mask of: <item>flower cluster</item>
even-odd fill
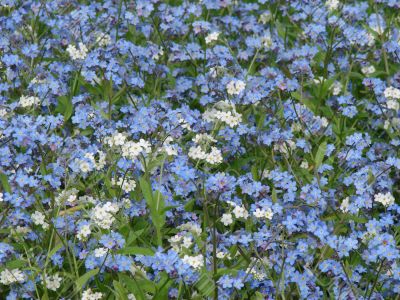
[[[130,299],[397,299],[400,292],[400,3],[396,0],[354,1],[324,0],[242,0],[30,1],[4,0],[0,9],[0,299]]]

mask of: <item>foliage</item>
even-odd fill
[[[242,0],[28,1],[4,0],[0,7],[0,298],[5,299],[310,299],[398,299],[400,292],[400,109],[400,3],[395,0],[364,1]]]

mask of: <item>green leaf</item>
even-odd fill
[[[91,270],[86,273],[80,277],[76,280],[76,285],[79,292],[87,282],[87,281],[93,277],[98,274],[99,270],[99,268],[98,268]]]
[[[114,288],[118,296],[118,297],[115,298],[123,300],[128,300],[127,294],[125,290],[125,289],[120,282],[114,280],[113,283]]]
[[[157,289],[155,294],[153,298],[155,300],[161,300],[168,299],[168,295],[169,287],[174,283],[164,271],[161,275],[162,279],[160,281],[157,285]]]
[[[27,267],[27,262],[23,260],[13,260],[6,263],[6,268],[10,269],[21,268]]]
[[[368,172],[368,184],[370,185],[376,181],[374,180],[376,180],[374,175],[371,169],[369,169]]]
[[[56,109],[56,111],[62,113],[64,116],[64,120],[67,121],[72,115],[73,111],[73,107],[71,99],[67,96],[60,96],[58,99],[58,105]]]
[[[11,193],[11,189],[8,181],[8,176],[3,173],[0,173],[0,181],[3,188],[5,192],[10,193]]]
[[[184,209],[185,207],[185,211],[190,212],[192,212],[194,208],[195,203],[195,199],[193,199],[189,201],[185,204]]]
[[[319,145],[317,152],[315,156],[314,163],[315,161],[315,171],[317,171],[319,167],[322,163],[327,149],[327,142],[325,141]]]
[[[254,300],[263,300],[265,299],[263,294],[260,294],[262,293],[256,291],[254,296]]]
[[[148,167],[148,171],[151,172],[156,168],[163,165],[166,159],[166,155],[164,154],[160,155],[159,155],[152,159],[151,160],[148,164],[147,167]]]
[[[53,249],[48,253],[48,257],[50,257],[50,258],[54,255],[55,255],[57,251],[61,249],[63,246],[63,245],[60,241],[60,243],[55,245]]]
[[[255,165],[254,164],[251,168],[251,172],[254,180],[257,181],[259,181],[258,170],[257,166]]]
[[[364,79],[364,76],[362,74],[355,72],[350,72],[349,75],[350,78],[362,80]]]
[[[310,99],[305,97],[305,96],[298,92],[292,92],[291,95],[292,97],[302,103],[308,108],[312,111],[314,112],[316,109],[315,101],[313,101]]]
[[[141,177],[139,180],[140,187],[146,202],[150,209],[151,218],[157,232],[157,236],[158,244],[161,245],[162,241],[162,235],[161,230],[165,223],[165,202],[163,197],[161,193],[157,191],[153,193],[151,188],[150,181],[144,177]]]
[[[135,280],[124,274],[120,273],[118,274],[119,280],[119,281],[124,283],[129,291],[134,294],[137,299],[140,300],[145,300],[146,298],[144,293],[141,288],[141,284],[140,286]]]
[[[125,247],[125,248],[120,250],[118,253],[128,255],[154,255],[154,251],[149,248],[139,247],[134,246],[130,247]]]
[[[134,232],[130,231],[128,236],[126,245],[128,246],[132,244],[135,240],[143,234],[144,230],[145,229],[142,229],[138,230]]]
[[[201,295],[205,297],[205,298],[210,297],[212,296],[214,292],[215,286],[214,282],[211,277],[207,272],[203,272],[198,280],[195,285],[196,289],[201,293]]]
[[[119,101],[122,97],[122,96],[124,93],[126,89],[126,86],[124,86],[112,97],[111,101],[113,104]]]
[[[275,203],[276,203],[278,199],[276,190],[277,189],[273,188],[271,197],[274,204]]]
[[[48,294],[47,289],[44,290],[44,294],[41,299],[42,300],[49,300],[49,298]]]
[[[142,176],[139,180],[140,187],[144,197],[149,206],[153,206],[152,188],[148,180],[147,180],[143,177]]]

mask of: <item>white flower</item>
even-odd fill
[[[384,129],[387,130],[390,126],[390,121],[389,120],[385,120],[384,125]]]
[[[118,132],[116,132],[112,137],[113,141],[113,145],[117,146],[121,146],[125,143],[126,139],[126,138],[125,134]]]
[[[384,95],[386,98],[395,99],[400,99],[400,89],[399,89],[393,87],[389,87],[384,90]]]
[[[300,167],[304,169],[308,169],[309,167],[309,165],[307,161],[305,160],[304,159],[300,165]]]
[[[211,152],[207,155],[206,160],[209,164],[214,164],[212,165],[219,164],[223,161],[223,158],[220,150],[215,147],[211,147]]]
[[[290,153],[289,152],[290,150],[294,150],[296,148],[296,144],[295,142],[291,140],[287,140],[286,142],[282,143],[275,143],[274,146],[274,150],[278,151],[284,154]]]
[[[247,219],[249,215],[247,211],[244,206],[235,206],[235,208],[233,210],[233,214],[234,214],[236,218],[242,218]]]
[[[376,202],[378,202],[387,207],[392,205],[395,203],[395,199],[391,193],[389,192],[385,193],[387,194],[379,193],[374,196],[375,203]]]
[[[105,256],[107,253],[108,249],[103,247],[101,247],[94,250],[94,256],[98,258]]]
[[[273,213],[271,209],[267,207],[263,209],[257,208],[253,213],[253,215],[257,218],[265,218],[271,220],[273,216]]]
[[[234,112],[229,111],[227,112],[217,111],[215,117],[219,120],[228,124],[232,128],[236,126],[240,123],[242,119],[242,115],[234,111]]]
[[[134,294],[128,294],[128,300],[136,300],[136,298]]]
[[[317,117],[314,117],[315,120],[320,123],[321,126],[325,128],[329,125],[329,122],[327,118],[323,117],[315,116]]]
[[[149,153],[151,152],[151,144],[147,141],[143,140],[145,139],[140,139],[139,142],[139,144],[142,148],[144,152]]]
[[[98,161],[96,165],[96,169],[99,170],[100,170],[105,167],[106,163],[106,154],[103,152],[99,150],[98,153],[99,157]]]
[[[4,285],[10,285],[10,284],[18,282],[19,283],[23,283],[26,279],[26,277],[24,273],[18,269],[16,269],[10,270],[6,269],[0,273],[0,283],[2,283]]]
[[[204,266],[204,257],[200,254],[196,256],[191,256],[185,255],[182,259],[183,262],[189,265],[195,269],[199,269]]]
[[[271,20],[272,16],[270,12],[268,11],[264,12],[264,13],[260,15],[259,20],[260,23],[265,24]]]
[[[205,39],[206,44],[208,44],[214,41],[218,40],[218,38],[220,34],[219,32],[213,32],[209,34],[208,34]]]
[[[195,160],[200,159],[205,159],[207,158],[207,154],[206,152],[202,150],[201,146],[197,146],[195,147],[193,146],[189,149],[188,156],[191,158]]]
[[[186,223],[179,226],[178,225],[178,229],[185,230],[189,231],[194,234],[199,235],[202,233],[202,229],[201,229],[200,225],[193,222],[188,222]]]
[[[270,34],[268,34],[264,36],[261,39],[262,45],[267,49],[271,48],[271,47],[273,44],[272,38],[271,38]]]
[[[154,60],[158,60],[164,53],[164,52],[163,48],[160,48],[157,53],[152,56],[152,57]]]
[[[114,218],[113,214],[117,213],[119,209],[118,205],[114,204],[110,202],[108,202],[102,206],[99,205],[93,208],[91,212],[91,218],[93,222],[101,228],[106,229],[110,229],[111,225],[115,220],[115,216]]]
[[[240,80],[232,80],[227,84],[226,88],[229,95],[238,95],[244,90],[246,85],[245,82],[244,82]]]
[[[46,222],[45,221],[45,215],[38,211],[35,211],[31,216],[32,221],[35,225],[39,225],[43,227],[43,229],[47,229],[49,226],[50,225]]]
[[[390,109],[394,109],[392,110],[398,111],[400,107],[399,102],[397,100],[393,100],[391,99],[389,100],[388,100],[386,104],[387,104],[387,108]]]
[[[136,182],[132,179],[125,178],[125,180],[123,177],[119,177],[117,182],[113,177],[111,181],[112,185],[118,186],[126,193],[128,193],[134,190],[136,186]]]
[[[141,153],[150,153],[151,151],[151,144],[143,139],[141,139],[137,142],[129,141],[124,143],[121,148],[122,152],[122,156],[123,156],[132,160],[136,159]],[[110,141],[108,141],[109,143],[110,145]]]
[[[222,251],[218,252],[217,252],[216,256],[218,257],[216,258],[222,259],[226,258],[227,259],[231,259],[230,254],[228,253],[226,253]]]
[[[302,125],[298,122],[293,122],[291,126],[292,131],[295,132],[300,132],[302,129]]]
[[[142,147],[139,144],[132,141],[129,141],[122,146],[122,156],[123,156],[132,160],[133,160],[139,156],[142,151]]]
[[[36,225],[40,225],[44,223],[45,218],[44,214],[40,213],[42,212],[36,211],[31,215],[31,218],[34,224]]]
[[[340,209],[342,212],[347,213],[349,210],[348,211],[349,207],[349,197],[345,197],[347,198],[343,199],[341,204]]]
[[[4,201],[3,194],[4,193],[0,193],[0,202],[3,202]]]
[[[371,33],[367,33],[367,36],[368,46],[373,46],[375,42],[375,36]]]
[[[19,101],[19,105],[22,107],[29,107],[33,105],[37,105],[40,104],[40,99],[38,97],[32,96],[21,96]]]
[[[338,0],[328,0],[325,2],[325,6],[331,11],[335,10],[339,7],[340,1]]]
[[[223,214],[221,218],[221,222],[226,226],[227,226],[233,223],[233,219],[231,214],[230,213],[227,213]]]
[[[90,288],[86,290],[82,293],[82,300],[100,300],[103,296],[103,294],[99,292],[93,292]]]
[[[82,173],[87,173],[92,170],[92,166],[88,161],[84,160],[77,159],[77,162]]]
[[[203,119],[209,122],[221,121],[227,124],[232,128],[238,125],[242,120],[242,115],[236,112],[235,110],[231,111],[221,111],[216,109],[212,109],[210,110],[206,110],[203,115]]]
[[[196,136],[191,140],[198,144],[206,143],[211,142],[216,142],[216,140],[210,135],[206,133],[199,133],[201,134],[196,134]]]
[[[44,283],[42,279],[42,284],[45,284],[46,288],[50,290],[55,291],[61,286],[62,276],[61,278],[58,274],[54,274],[56,275],[50,276],[46,275],[45,277],[45,281]]]
[[[78,190],[74,188],[73,188],[69,190],[63,190],[60,194],[59,193],[55,199],[56,204],[60,205],[66,202],[69,204],[74,204],[76,201],[78,197]]]
[[[342,89],[342,84],[340,82],[336,81],[335,81],[331,87],[333,95],[337,96],[338,95],[339,95]]]
[[[107,45],[111,44],[111,39],[110,35],[101,32],[97,32],[96,35],[96,44],[97,42],[100,47],[109,46]]]
[[[375,72],[376,70],[374,66],[372,65],[368,66],[365,66],[361,68],[362,73],[366,75],[369,75]]]
[[[86,225],[82,226],[80,230],[79,230],[77,234],[77,238],[80,240],[85,240],[91,233],[90,225]]]
[[[66,50],[67,50],[68,53],[72,60],[82,60],[86,58],[88,51],[87,47],[81,42],[79,44],[79,49],[75,48],[77,47],[73,45],[69,45]]]
[[[170,143],[173,142],[173,138],[171,137],[167,137],[164,142],[162,149],[159,149],[164,151],[170,156],[174,156],[178,155],[178,146]]]
[[[31,232],[32,230],[27,226],[17,226],[15,229],[15,231],[19,234],[24,235]]]
[[[254,267],[253,268],[249,267],[250,268],[247,268],[246,272],[253,275],[256,280],[261,281],[266,280],[264,279],[268,276],[265,273],[265,271],[258,269]]]
[[[192,239],[191,237],[187,236],[186,235],[183,239],[182,246],[186,248],[188,248],[193,244]]]

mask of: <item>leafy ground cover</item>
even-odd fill
[[[0,299],[84,299],[162,299],[400,299],[400,154],[400,3],[396,0],[345,1],[299,0],[204,0],[180,1],[176,0],[30,1],[2,0],[0,8]]]

